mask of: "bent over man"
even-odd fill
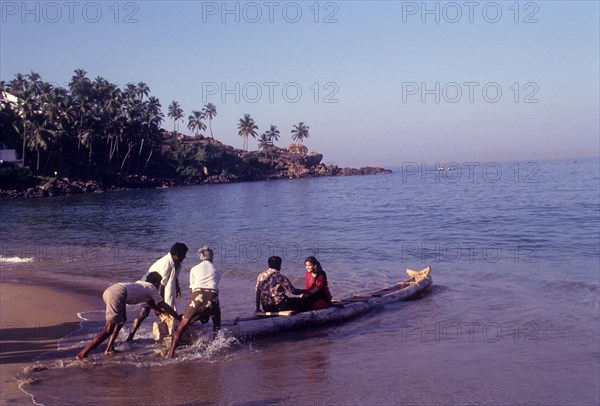
[[[110,336],[109,342],[104,354],[107,355],[114,351],[114,343],[122,327],[126,320],[126,304],[133,304],[146,303],[152,308],[161,313],[166,313],[179,320],[180,317],[173,308],[164,302],[158,291],[162,278],[160,274],[153,272],[146,277],[146,281],[139,281],[132,283],[118,283],[111,286],[104,291],[103,295],[103,299],[106,304],[106,323],[103,329],[75,358],[80,360],[86,357],[90,351],[96,348]]]
[[[175,310],[177,310],[175,300],[181,297],[181,293],[178,278],[182,262],[186,256],[189,247],[182,243],[175,243],[167,254],[155,262],[149,269],[146,275],[156,271],[161,277],[160,286],[159,291],[165,302]],[[126,341],[131,341],[143,321],[148,317],[150,310],[149,306],[143,305],[140,310],[139,314],[132,324],[131,329]]]

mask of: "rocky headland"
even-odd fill
[[[307,153],[306,146],[299,144],[292,144],[287,148],[272,146],[262,151],[242,151],[208,138],[184,140],[188,155],[195,157],[199,155],[210,157],[202,160],[202,164],[187,164],[195,169],[176,177],[154,177],[142,175],[132,175],[115,173],[94,179],[88,179],[78,176],[34,177],[29,185],[17,187],[8,184],[0,185],[0,198],[25,198],[58,196],[88,193],[96,193],[144,188],[166,188],[179,186],[203,184],[216,184],[253,181],[341,176],[388,174],[392,170],[376,167],[365,167],[359,168],[339,167],[334,163],[323,163],[323,155],[315,152]]]

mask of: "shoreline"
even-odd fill
[[[225,175],[201,176],[182,178],[155,178],[147,176],[132,175],[124,177],[114,184],[106,185],[100,181],[88,179],[70,179],[66,177],[36,177],[37,185],[24,190],[0,189],[0,200],[19,198],[32,198],[62,196],[83,194],[113,192],[152,188],[156,189],[200,185],[220,184],[284,180],[328,177],[377,175],[393,173],[390,169],[376,167],[346,168],[330,167],[320,164],[316,167],[307,168],[291,173],[286,171],[279,173],[275,173],[256,175],[246,179],[233,175],[223,176]]]
[[[57,349],[58,340],[79,328],[80,319],[76,316],[78,312],[102,309],[104,305],[101,298],[53,287],[7,282],[0,282],[0,405],[15,405],[32,404],[31,398],[21,390],[13,377],[25,368],[34,364],[36,358],[43,354]],[[64,357],[62,353],[57,353],[56,358]]]

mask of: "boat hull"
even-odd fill
[[[268,335],[289,330],[294,330],[334,323],[338,323],[364,314],[393,302],[410,300],[418,297],[431,286],[433,282],[428,272],[427,276],[417,281],[410,280],[397,285],[409,285],[399,289],[389,288],[368,294],[353,296],[335,302],[334,306],[324,309],[300,313],[290,316],[268,317],[264,318],[258,317],[253,317],[245,319],[237,319],[230,322],[223,323],[223,328],[235,337],[240,338]]]
[[[369,312],[392,302],[410,300],[418,297],[431,286],[433,282],[430,273],[430,268],[428,267],[418,272],[407,269],[407,274],[412,278],[408,280],[374,292],[355,294],[343,299],[334,301],[333,306],[324,309],[294,314],[289,312],[279,312],[283,315],[255,314],[245,318],[239,317],[222,323],[222,328],[228,335],[238,338],[244,338],[269,335],[291,330],[295,330],[342,322]],[[159,323],[155,323],[153,331],[155,340],[160,341],[166,346],[170,345],[172,332],[176,325],[172,320],[164,320]],[[207,335],[212,329],[212,325],[201,326],[197,324],[190,332],[190,339],[197,338]]]

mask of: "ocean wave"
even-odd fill
[[[546,285],[549,288],[564,290],[569,290],[574,291],[585,292],[593,294],[598,294],[600,291],[600,284],[591,282],[580,281],[562,280],[557,280],[555,281],[547,282]]]
[[[592,282],[563,280],[558,280],[545,283],[544,287],[546,291],[560,293],[557,297],[565,301],[571,302],[578,302],[593,309],[600,309],[600,284]]]
[[[152,366],[160,366],[188,361],[211,361],[218,355],[236,346],[241,345],[241,341],[231,335],[226,331],[220,330],[215,336],[211,333],[200,335],[191,345],[178,347],[175,359],[163,360],[151,363]],[[167,350],[160,350],[161,356]],[[145,362],[142,366],[147,366]],[[195,331],[198,335],[198,330]]]
[[[172,360],[165,359],[166,349],[155,341],[153,331],[152,322],[147,322],[138,330],[135,341],[131,342],[124,341],[128,331],[128,326],[122,329],[116,344],[116,349],[120,355],[113,357],[106,358],[99,353],[92,354],[89,359],[94,363],[102,364],[107,363],[125,364],[137,367],[163,366],[184,361],[196,361],[200,360],[209,361],[224,351],[242,343],[238,339],[232,336],[226,331],[220,331],[216,334],[199,326],[193,326],[197,337],[191,345],[185,345],[178,349],[176,358]],[[77,312],[78,317],[81,321],[78,329],[61,338],[58,342],[57,349],[62,352],[76,349],[85,345],[97,335],[104,325],[104,311],[98,311]],[[57,366],[60,367],[70,366],[72,362]]]
[[[30,257],[26,258],[22,258],[17,256],[9,257],[7,257],[0,255],[0,263],[29,263],[34,262],[34,258]]]

